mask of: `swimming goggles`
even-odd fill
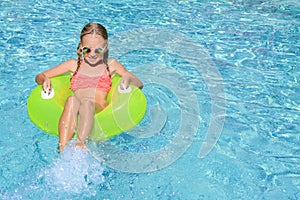
[[[94,52],[99,54],[103,54],[106,48],[107,48],[107,44],[104,48],[96,48],[95,47]],[[87,54],[91,53],[92,49],[88,47],[82,47],[82,52],[83,54]]]

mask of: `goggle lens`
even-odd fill
[[[91,51],[91,49],[87,47],[83,47],[82,49],[82,53],[85,54],[92,52]]]
[[[92,49],[88,47],[83,47],[82,50],[83,55],[84,54],[88,54],[91,53]],[[96,48],[94,51],[94,52],[99,54],[103,54],[106,48],[106,47],[102,48]]]

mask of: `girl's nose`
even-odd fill
[[[91,58],[92,57],[96,57],[98,55],[96,54],[94,49],[93,48],[91,52],[90,53]]]

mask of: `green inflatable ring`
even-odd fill
[[[95,141],[102,141],[110,138],[122,132],[130,129],[137,125],[141,121],[145,114],[146,110],[146,97],[140,89],[130,84],[131,92],[127,93],[121,93],[117,90],[121,77],[119,76],[114,76],[112,80],[112,87],[107,97],[109,104],[104,110],[95,114],[94,119],[94,126],[89,136],[89,139]],[[45,99],[41,98],[42,87],[39,85],[32,90],[27,102],[28,114],[32,122],[42,130],[58,137],[58,128],[59,120],[63,110],[66,99],[74,93],[70,89],[70,76],[65,76],[60,76],[52,78],[51,77],[52,85],[55,91],[55,96],[50,99]]]

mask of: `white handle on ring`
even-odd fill
[[[122,94],[129,93],[131,92],[131,88],[129,85],[128,88],[125,88],[124,85],[125,84],[122,85],[124,89],[121,88],[119,84],[118,87],[119,94],[120,93]]]
[[[52,88],[49,93],[49,88],[47,88],[44,92],[42,89],[41,94],[41,98],[44,99],[50,99],[54,97],[55,93],[54,94],[54,89]]]

